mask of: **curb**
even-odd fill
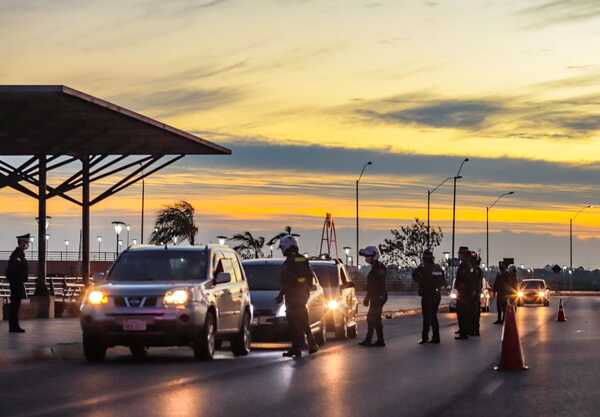
[[[16,353],[0,353],[0,368],[15,365],[26,365],[44,361],[59,360],[78,359],[83,357],[82,350],[82,344],[78,342],[72,342],[70,343],[59,343],[52,346],[38,346],[28,351]]]

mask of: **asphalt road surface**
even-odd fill
[[[499,358],[501,326],[493,325],[495,313],[482,315],[482,337],[463,341],[453,341],[454,321],[451,314],[442,314],[442,345],[416,345],[419,334],[420,317],[407,317],[385,322],[388,346],[382,349],[358,347],[355,341],[333,342],[313,357],[296,360],[282,358],[279,350],[261,350],[239,360],[224,352],[210,363],[196,363],[187,349],[156,349],[144,362],[136,362],[123,350],[112,352],[105,364],[89,365],[76,355],[69,359],[0,369],[0,416],[82,416],[97,417],[120,416],[139,417],[244,416],[299,416],[357,417],[386,416],[599,416],[600,334],[600,298],[580,297],[567,301],[567,323],[556,323],[556,299],[549,308],[537,307],[518,308],[517,318],[529,371],[500,373],[491,370]]]

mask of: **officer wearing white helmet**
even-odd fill
[[[291,349],[283,354],[286,357],[293,357],[300,358],[302,355],[302,350],[305,345],[305,335],[308,339],[309,351],[312,354],[318,350],[309,327],[308,313],[306,305],[310,296],[310,292],[314,284],[313,279],[313,273],[309,266],[308,260],[299,253],[299,244],[297,239],[293,236],[289,235],[284,237],[280,240],[279,247],[286,259],[283,263],[281,277],[281,288],[280,293],[277,298],[277,302],[282,302],[285,297],[286,313],[286,318],[288,323],[292,345]]]
[[[371,269],[367,277],[367,293],[362,304],[369,307],[367,318],[368,330],[365,340],[359,344],[368,347],[373,346],[381,347],[385,346],[383,334],[382,313],[383,307],[387,300],[386,279],[387,270],[384,264],[379,261],[380,255],[379,249],[375,246],[369,246],[359,251],[359,255],[365,257],[366,262],[371,265]],[[377,334],[377,341],[372,343],[373,332]]]

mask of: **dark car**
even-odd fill
[[[336,259],[320,260],[310,260],[310,266],[317,276],[319,282],[323,288],[327,302],[326,303],[327,312],[326,317],[327,330],[335,332],[336,338],[340,339],[353,338],[357,337],[358,329],[358,300],[356,296],[355,286],[341,261]]]
[[[550,291],[543,279],[525,279],[520,284],[517,296],[517,305],[521,306],[525,304],[541,304],[545,306],[550,306]]]
[[[253,340],[259,342],[278,342],[290,340],[289,330],[286,317],[286,308],[285,303],[279,303],[275,300],[280,290],[280,281],[282,266],[285,259],[268,258],[264,259],[245,260],[242,264],[248,280],[253,308],[252,335]],[[323,289],[314,275],[315,286],[311,292],[307,305],[310,327],[318,344],[322,345],[326,343],[325,308],[325,298]]]

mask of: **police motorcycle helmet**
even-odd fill
[[[299,243],[298,239],[294,236],[290,235],[287,235],[280,239],[279,244],[279,248],[283,254],[284,255],[286,255],[289,251],[294,250],[295,252],[299,252]]]

